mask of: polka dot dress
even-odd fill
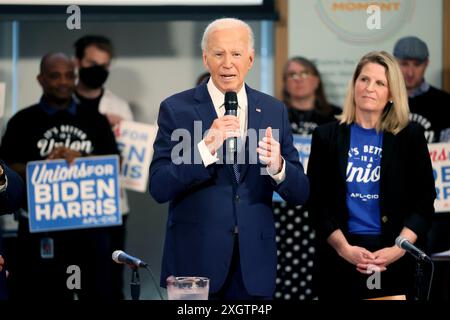
[[[295,207],[290,205],[285,202],[280,203],[276,202],[274,208],[278,260],[275,299],[286,300],[313,300],[312,283],[312,274],[314,247],[313,243],[315,238],[315,233],[311,227],[308,212],[300,206]]]
[[[308,211],[300,206],[293,206],[285,202],[273,202],[276,228],[276,234],[278,259],[277,272],[276,289],[274,298],[281,300],[310,300],[314,299],[312,287],[312,276],[315,232],[311,226],[311,222]],[[296,110],[293,108],[288,108],[290,124],[291,123],[292,134],[311,135],[316,127],[331,121],[335,121],[334,114],[339,114],[341,109],[331,104],[332,114],[326,116],[316,111],[316,109],[305,111]]]

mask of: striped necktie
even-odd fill
[[[237,182],[239,185],[240,176],[239,165],[235,163],[236,164],[231,165],[233,166],[233,171]]]

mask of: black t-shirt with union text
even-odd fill
[[[0,148],[0,156],[8,163],[26,163],[30,161],[40,160],[44,160],[55,147],[62,146],[78,151],[85,155],[100,155],[119,154],[113,133],[106,118],[97,111],[82,107],[76,106],[74,113],[64,110],[49,114],[41,104],[37,104],[21,110],[17,113],[9,120]]]
[[[428,142],[428,143],[441,142],[450,142],[450,95],[446,92],[430,86],[428,91],[420,95],[408,99],[410,110],[410,120],[419,124],[425,129],[425,136]]]

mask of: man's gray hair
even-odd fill
[[[226,29],[239,27],[243,27],[247,29],[249,38],[249,49],[251,52],[254,48],[254,35],[252,30],[250,26],[245,22],[241,20],[234,18],[221,18],[213,21],[206,27],[202,38],[201,45],[202,51],[206,51],[207,46],[208,42],[208,38],[211,32],[213,31]]]

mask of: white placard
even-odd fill
[[[121,185],[124,188],[140,192],[146,192],[148,188],[147,181],[148,183],[149,168],[153,154],[153,143],[155,139],[157,131],[157,126],[142,123],[127,121],[122,121],[118,130],[115,131],[116,139],[122,156]]]

